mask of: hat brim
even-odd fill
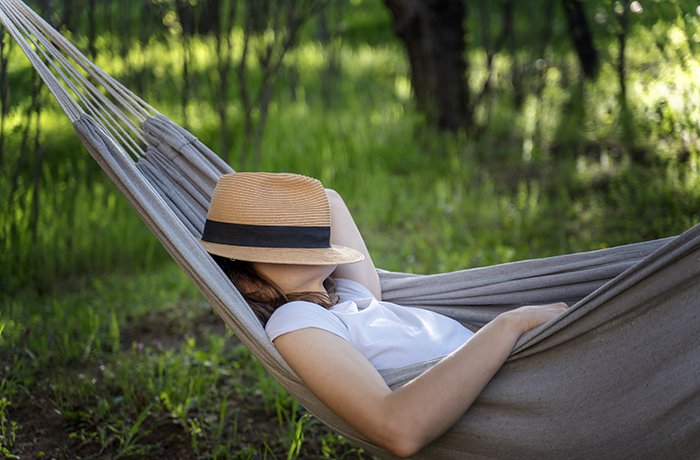
[[[208,253],[233,259],[252,262],[305,265],[336,265],[354,263],[364,260],[364,255],[357,250],[332,244],[330,248],[264,248],[244,246],[238,246],[204,241],[200,239],[201,244]]]

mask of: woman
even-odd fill
[[[293,174],[252,173],[235,173],[221,176],[213,196],[201,244],[214,256],[261,319],[276,348],[313,393],[332,410],[372,441],[398,456],[410,456],[448,429],[468,408],[505,361],[521,334],[546,322],[561,313],[567,306],[563,303],[523,307],[501,314],[475,334],[450,318],[425,310],[398,306],[381,301],[381,288],[376,270],[361,235],[341,197],[334,191],[324,189],[318,180]],[[400,367],[436,357],[442,358],[435,366],[399,389],[392,391],[380,376],[378,369]]]

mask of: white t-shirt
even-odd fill
[[[329,309],[303,300],[290,302],[276,309],[264,328],[272,340],[286,333],[306,328],[319,328],[333,333],[350,342],[379,370],[397,368],[448,355],[473,336],[473,332],[449,317],[420,308],[404,307],[384,301],[378,301],[367,288],[356,282],[345,279],[335,279],[340,302]]]

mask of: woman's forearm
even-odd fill
[[[514,345],[524,329],[522,319],[514,315],[501,315],[483,328],[464,345],[429,370],[401,388],[386,396],[384,409],[396,423],[392,436],[399,447],[394,449],[401,455],[409,456],[446,431],[461,417],[500,368],[510,354]]]
[[[564,310],[565,304],[545,305],[519,308],[503,314],[484,327],[459,349],[401,388],[391,391],[371,363],[349,342],[330,332],[315,328],[305,328],[285,334],[275,339],[274,343],[282,355],[315,395],[337,414],[373,441],[399,456],[409,456],[446,431],[469,407],[510,354],[515,343],[522,333],[547,321]]]

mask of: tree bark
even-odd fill
[[[10,53],[11,40],[9,40],[9,35],[3,27],[0,31],[0,171],[3,171],[4,157],[4,142],[5,122],[8,112],[9,100],[8,102],[9,90],[7,71],[8,57]]]
[[[596,78],[600,65],[598,53],[594,45],[592,36],[585,13],[582,0],[563,0],[563,6],[572,41],[584,74],[588,78]]]
[[[217,12],[216,21],[210,25],[210,29],[215,37],[215,48],[217,59],[218,81],[218,95],[216,103],[216,107],[219,118],[220,126],[220,141],[219,150],[220,154],[224,159],[229,160],[229,132],[227,110],[229,102],[229,79],[232,61],[233,43],[231,35],[236,16],[236,7],[237,3],[234,2],[229,5],[224,4],[221,0],[213,0],[210,4],[210,8],[216,8]]]
[[[617,68],[619,91],[618,99],[619,103],[619,111],[621,134],[625,147],[634,162],[639,163],[643,163],[647,160],[645,150],[635,147],[635,132],[633,120],[633,115],[629,109],[626,80],[627,79],[626,54],[627,37],[629,32],[630,8],[630,0],[621,0],[619,10],[616,10],[619,26],[617,36],[618,45]]]
[[[535,127],[533,135],[535,144],[538,146],[542,138],[542,124],[543,96],[546,85],[546,76],[547,70],[550,64],[547,54],[547,47],[550,43],[553,34],[554,10],[555,5],[554,0],[546,0],[543,7],[543,21],[541,22],[538,57],[536,64],[538,71],[537,81],[534,93],[537,101],[535,123]]]
[[[318,39],[321,45],[328,55],[327,64],[321,73],[321,83],[320,88],[321,100],[325,107],[332,107],[336,99],[334,96],[341,71],[340,60],[338,52],[338,47],[331,41],[332,33],[331,28],[342,22],[343,6],[343,2],[330,2],[327,6],[319,11],[317,33]]]
[[[395,32],[406,47],[411,69],[411,78],[418,110],[426,115],[429,123],[443,130],[456,131],[469,125],[472,119],[468,109],[468,94],[466,78],[467,69],[465,28],[464,23],[467,13],[464,0],[385,0],[385,5],[392,11]]]
[[[629,0],[623,0],[620,2],[621,6],[621,11],[617,14],[618,18],[619,28],[617,35],[618,45],[618,57],[617,61],[618,81],[620,91],[619,96],[619,101],[623,110],[626,110],[627,106],[626,72],[626,41],[628,30]]]
[[[516,108],[521,109],[525,100],[525,90],[523,80],[523,72],[518,57],[518,48],[517,50],[518,37],[516,37],[515,14],[516,3],[515,0],[506,0],[502,6],[504,22],[504,30],[507,37],[509,55],[511,56],[511,82],[513,89],[513,101]]]
[[[97,56],[96,45],[96,0],[88,0],[88,50],[91,60],[95,61]]]
[[[182,53],[182,59],[181,64],[183,85],[181,91],[180,100],[182,115],[182,124],[185,129],[189,129],[189,124],[188,107],[191,94],[192,83],[189,68],[189,64],[192,59],[192,45],[191,47],[192,38],[195,33],[195,21],[193,7],[187,0],[178,0],[176,3],[176,10],[182,29],[181,33]]]
[[[73,0],[63,0],[63,7],[62,16],[60,22],[60,26],[65,26],[68,30],[73,31],[74,21],[73,23],[74,13],[74,4]],[[42,11],[46,11],[46,8],[42,4]]]

